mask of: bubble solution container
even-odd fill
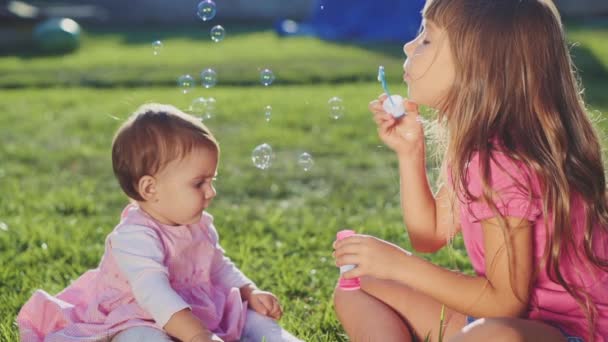
[[[339,289],[348,291],[352,290],[356,290],[360,289],[360,279],[358,278],[346,279],[341,276],[338,285]],[[337,233],[336,238],[337,240],[341,240],[345,238],[356,234],[355,230],[342,230]],[[341,275],[355,268],[357,265],[344,265],[340,267],[340,275]]]

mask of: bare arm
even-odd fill
[[[415,153],[399,157],[401,205],[403,213],[403,219],[413,247],[418,252],[434,252],[444,247],[449,239],[460,230],[457,201],[454,200],[452,191],[446,186],[442,186],[434,197],[431,191],[427,177],[423,143]]]
[[[423,126],[420,122],[417,105],[406,100],[404,104],[408,114],[398,119],[385,112],[382,107],[382,102],[386,100],[386,95],[382,94],[378,99],[370,102],[369,109],[374,115],[374,120],[378,126],[378,134],[382,141],[390,148],[395,151],[399,162],[401,203],[404,221],[414,249],[423,252],[433,252],[444,246],[449,238],[459,230],[459,225],[452,210],[452,203],[450,195],[446,188],[440,190],[435,197],[431,192],[426,174],[424,133]]]
[[[533,270],[533,231],[529,222],[518,218],[507,218],[510,239],[506,240],[497,219],[493,218],[482,222],[484,236],[486,276],[469,276],[442,268],[415,256],[402,253],[403,263],[396,277],[400,281],[419,290],[455,310],[477,317],[516,317],[521,315],[526,309],[529,299],[529,285]],[[510,243],[512,247],[510,262],[506,248],[506,243]]]

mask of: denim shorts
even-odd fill
[[[552,325],[559,329],[562,334],[566,337],[567,341],[568,342],[584,342],[584,338],[569,335],[560,327],[556,325]],[[467,325],[471,324],[472,323],[477,320],[476,318],[469,316],[467,316]]]

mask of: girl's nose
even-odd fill
[[[409,57],[411,53],[413,46],[413,42],[415,41],[411,41],[403,45],[403,51],[407,58],[408,57]]]

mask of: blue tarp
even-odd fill
[[[425,0],[317,0],[312,17],[309,21],[299,24],[296,32],[283,32],[278,28],[279,34],[290,35],[311,34],[327,40],[370,41],[385,41],[404,42],[413,39],[419,30],[421,19],[421,13]]]

